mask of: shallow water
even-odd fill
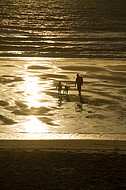
[[[0,56],[9,56],[42,57],[68,57],[103,58],[114,58],[126,59],[126,53],[125,49],[126,45],[126,13],[125,9],[126,5],[126,1],[124,0],[117,1],[113,0],[101,0],[103,1],[95,0],[29,0],[10,0],[12,1],[5,0],[1,0],[0,5]]]
[[[125,139],[126,133],[126,87],[125,83],[126,79],[126,66],[124,61],[108,61],[104,62],[103,60],[78,59],[48,58],[1,58],[0,63],[0,92],[1,90],[0,99],[0,139],[53,139],[58,138],[62,139],[67,138],[73,139],[80,138],[115,139]],[[75,80],[77,71],[84,79],[84,85],[82,89],[82,97],[79,97],[75,86]],[[56,88],[56,86],[60,80],[63,86],[67,84],[70,88],[68,95],[58,95]]]

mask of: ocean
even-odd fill
[[[119,1],[115,0],[52,0],[1,0],[0,3],[0,139],[94,139],[99,139],[126,140],[126,47],[126,1],[122,0]],[[83,78],[84,84],[82,87],[82,96],[79,97],[75,85],[76,75],[78,72]],[[58,94],[56,87],[60,80],[64,89],[65,85],[69,86],[69,94]]]
[[[35,0],[0,0],[0,57],[13,57],[18,56],[29,57],[53,57],[76,58],[104,58],[125,59],[126,57],[126,9],[125,11],[126,4],[125,0],[119,0],[121,1],[113,0],[52,0],[41,0],[43,1]]]

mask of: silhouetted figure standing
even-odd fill
[[[79,96],[81,96],[81,85],[83,85],[83,78],[78,75],[80,74],[77,74],[75,85],[75,87],[77,83],[77,89],[79,93]]]

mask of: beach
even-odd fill
[[[5,0],[0,2],[0,16],[1,20],[0,25],[0,190],[15,190],[19,189],[24,190],[40,189],[44,190],[48,189],[93,190],[126,190],[126,185],[125,177],[126,175],[126,78],[126,10],[125,12],[126,3],[123,1],[90,0],[48,0],[44,1],[34,0],[15,0],[11,1]],[[83,78],[83,83],[82,88],[80,96],[75,85],[77,73]],[[57,87],[60,82],[62,88],[59,94]]]
[[[126,131],[125,126],[126,122],[125,95],[125,74],[126,70],[124,61],[106,60],[106,62],[101,60],[76,59],[28,58],[1,58],[0,67],[0,83],[1,93],[0,108],[1,113],[0,118],[0,165],[1,169],[0,176],[0,188],[3,189],[56,189],[92,189],[96,190],[105,189],[113,190],[126,188],[125,178],[126,172],[125,168],[126,162]],[[76,74],[78,73],[83,77],[84,83],[81,96],[79,96],[75,85]],[[68,85],[70,88],[68,94],[58,94],[56,87],[60,80],[63,86]]]
[[[126,78],[125,74],[126,70],[125,62],[123,61],[106,60],[106,62],[101,60],[75,59],[37,58],[1,58],[0,68],[1,67],[0,73],[1,75],[0,80],[1,96],[0,103],[1,111],[0,118],[1,122],[0,129],[1,130],[0,137],[2,139],[55,139],[61,138],[77,139],[81,138],[96,139],[119,139],[124,140],[126,132],[125,126],[126,124],[126,109],[125,92],[126,88],[125,83]],[[76,74],[79,73],[83,78],[84,83],[82,87],[82,95],[80,97],[75,86]],[[64,89],[65,84],[70,87],[68,94],[63,93],[59,95],[56,87],[60,80]]]
[[[85,140],[31,140],[13,140],[5,141],[1,140],[0,143],[0,158],[1,166],[0,179],[0,188],[3,189],[56,189],[91,189],[96,190],[106,189],[113,190],[120,189],[122,190],[126,188],[126,183],[125,179],[126,171],[125,167],[126,163],[126,159],[125,155],[126,151],[126,142],[122,141]]]

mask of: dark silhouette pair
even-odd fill
[[[68,94],[68,91],[70,87],[69,88],[66,84],[64,87],[64,89],[61,82],[62,81],[60,81],[57,86],[56,88],[58,89],[58,94],[61,94],[62,89],[64,94]]]
[[[79,75],[78,73],[76,79],[75,84],[75,88],[77,84],[77,89],[80,97],[81,95],[81,87],[83,84],[83,78],[80,76]],[[58,89],[58,93],[61,94],[62,89],[63,91],[63,93],[68,94],[68,91],[70,87],[69,88],[66,84],[64,88],[63,87],[61,81],[60,81],[57,86],[56,88]]]

